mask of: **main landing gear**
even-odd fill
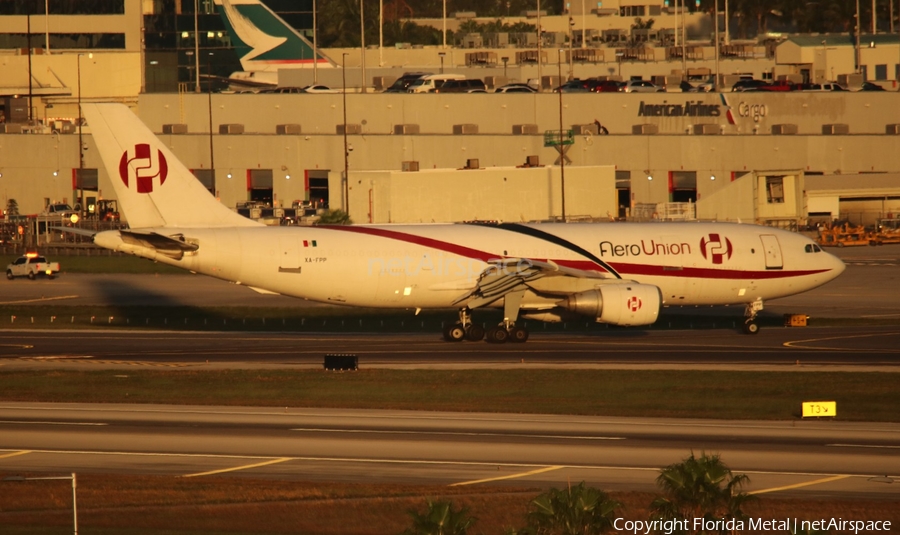
[[[757,334],[760,328],[756,318],[757,314],[763,309],[763,300],[758,298],[753,302],[746,305],[745,314],[745,321],[743,327],[743,332],[746,334]]]
[[[506,320],[498,326],[485,329],[471,321],[471,309],[464,308],[459,311],[459,322],[450,325],[445,327],[443,333],[444,340],[454,342],[465,340],[470,341],[479,341],[483,339],[487,342],[500,344],[508,341],[522,343],[528,340],[529,334],[527,329],[515,326],[515,321]]]

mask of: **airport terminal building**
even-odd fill
[[[623,17],[597,13],[571,20],[595,26],[587,57],[549,43],[552,54],[536,63],[517,53],[532,47],[367,49],[368,75],[363,80],[358,49],[325,51],[332,57],[346,57],[347,67],[318,72],[333,88],[346,77],[349,94],[242,94],[195,91],[196,70],[184,68],[188,42],[176,42],[172,51],[150,50],[141,38],[142,21],[153,15],[153,2],[112,2],[109,14],[0,14],[0,53],[5,122],[0,133],[0,203],[16,199],[21,214],[38,214],[51,202],[90,205],[113,194],[87,126],[77,129],[78,102],[113,101],[127,103],[227,207],[253,201],[277,209],[303,201],[347,210],[357,223],[456,221],[475,219],[695,219],[752,221],[790,227],[806,224],[810,215],[868,223],[900,208],[900,99],[896,85],[900,47],[895,35],[872,37],[873,46],[861,49],[862,75],[888,90],[879,92],[695,93],[382,94],[374,88],[416,64],[437,73],[438,65],[475,77],[524,80],[539,78],[547,88],[570,76],[677,77],[750,74],[758,78],[798,77],[814,80],[838,78],[856,84],[853,49],[842,38],[816,45],[800,39],[729,45],[736,54],[714,61],[714,45],[692,44],[692,58],[672,57],[672,46],[641,46],[644,56],[623,58],[603,37],[600,25],[621,25]],[[98,24],[114,25],[123,38],[82,38],[65,49],[55,45],[63,34],[81,34]],[[51,49],[22,53],[18,31],[30,23],[34,48],[47,42]],[[502,64],[472,65],[473,52],[490,52],[510,59]],[[212,29],[202,32],[204,45],[227,47],[227,37]],[[701,32],[703,14],[688,14],[691,32]],[[192,27],[173,34],[177,40],[193,38]],[[312,73],[302,70],[291,73],[299,84]],[[660,26],[675,22],[660,10]],[[183,14],[172,25],[187,25]]]

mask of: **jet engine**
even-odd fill
[[[572,294],[557,304],[567,310],[580,314],[594,317],[598,323],[605,323],[624,326],[632,326],[649,325],[657,321],[662,301],[661,292],[657,286],[636,283],[605,284],[596,289]]]

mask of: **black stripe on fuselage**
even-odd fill
[[[581,247],[571,242],[560,237],[535,228],[515,223],[471,223],[477,225],[502,229],[508,231],[526,235],[552,243],[576,253],[588,259],[604,269],[617,278],[622,278],[615,269],[605,262]]]

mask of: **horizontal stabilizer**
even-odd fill
[[[196,252],[200,247],[194,243],[187,242],[182,234],[178,234],[171,236],[165,236],[154,232],[146,233],[142,233],[124,230],[119,231],[123,242],[127,244],[155,250],[161,254],[177,260],[181,259],[186,252]]]

